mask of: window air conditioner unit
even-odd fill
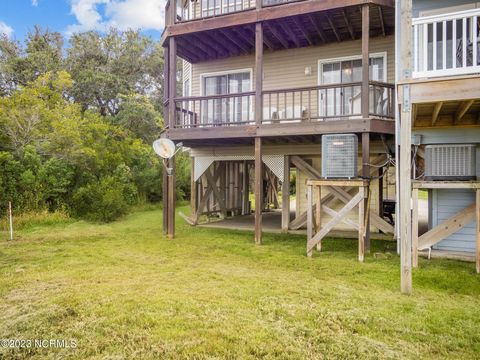
[[[333,135],[322,135],[322,177],[327,178],[347,178],[349,179],[357,177],[358,140],[357,136],[354,134],[337,134]]]
[[[425,146],[425,180],[476,180],[476,145],[468,144],[446,144],[444,145],[429,145]]]

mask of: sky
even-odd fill
[[[122,30],[131,29],[140,29],[155,40],[159,39],[164,26],[164,14],[165,0],[0,0],[0,33],[4,33],[12,39],[23,41],[27,33],[36,25],[59,32],[68,37],[73,33],[91,30],[96,30],[102,32],[112,27]]]

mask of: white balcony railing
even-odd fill
[[[479,31],[480,9],[463,11],[447,14],[416,18],[412,21],[414,36],[414,70],[412,76],[415,78],[423,78],[443,76],[464,75],[469,74],[480,73],[479,44]]]

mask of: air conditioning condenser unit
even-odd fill
[[[322,178],[347,178],[349,179],[357,177],[358,139],[355,134],[334,134],[330,135],[322,135]]]
[[[429,145],[425,146],[425,180],[431,180],[455,181],[476,180],[476,145],[470,144],[446,144],[442,145]]]

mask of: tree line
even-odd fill
[[[95,221],[111,221],[126,213],[131,205],[148,202],[158,202],[161,198],[162,164],[152,150],[151,143],[160,133],[163,126],[163,48],[136,30],[121,32],[114,29],[103,35],[92,31],[73,35],[68,41],[59,33],[35,27],[21,44],[4,36],[0,38],[0,211],[4,211],[11,200],[16,212],[65,211],[72,216]],[[181,154],[177,160],[177,197],[181,198],[188,195],[190,170],[188,157]]]

